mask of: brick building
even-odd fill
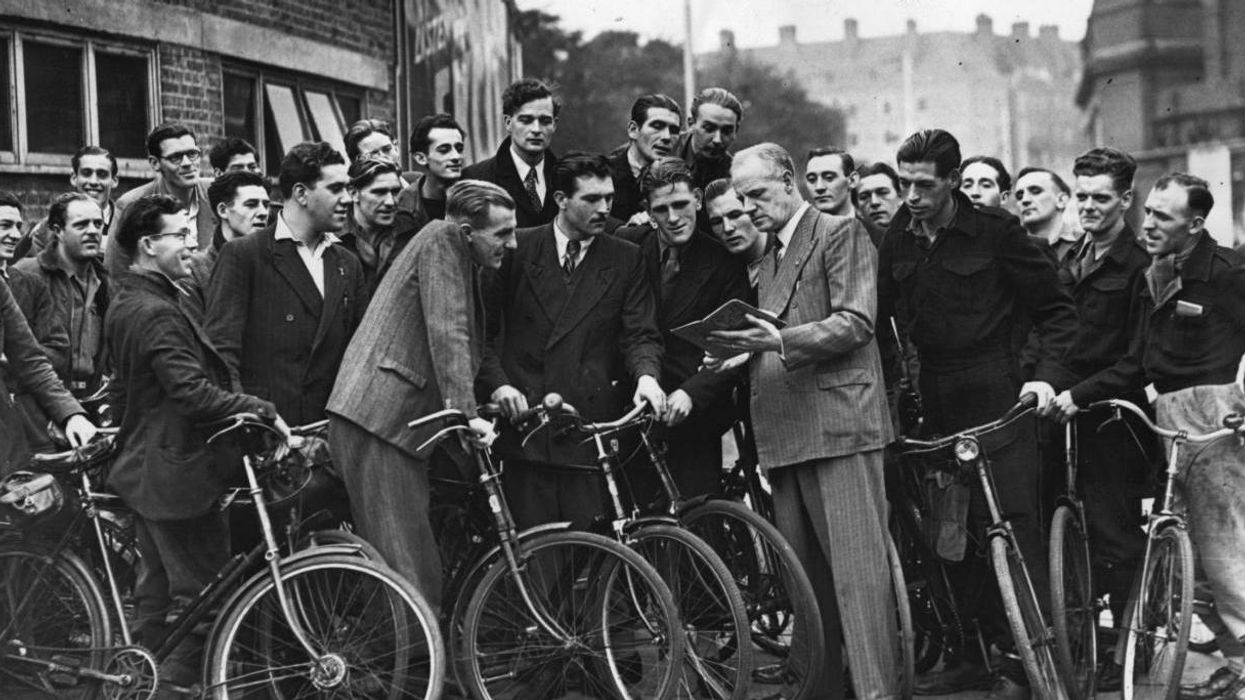
[[[402,135],[411,121],[432,108],[453,110],[459,119],[474,126],[473,152],[493,148],[501,106],[469,90],[472,83],[490,91],[509,80],[519,62],[508,22],[513,3],[502,0],[271,0],[0,0],[0,188],[17,192],[37,216],[52,195],[68,188],[69,155],[83,145],[97,143],[119,157],[123,191],[152,177],[143,144],[148,130],[162,121],[181,121],[193,129],[204,151],[225,137],[240,136],[257,145],[265,171],[272,175],[282,154],[293,144],[310,138],[340,144],[347,125],[363,116],[391,120]],[[468,27],[487,30],[473,42]]]
[[[905,137],[920,128],[941,127],[951,131],[960,140],[965,154],[994,154],[1012,169],[1032,164],[1067,169],[1086,141],[1074,101],[1081,61],[1076,43],[1061,39],[1056,26],[1041,26],[1034,37],[1027,23],[1016,23],[1008,35],[995,34],[990,17],[979,15],[975,32],[919,32],[911,19],[904,35],[870,38],[860,37],[857,20],[845,19],[843,40],[811,43],[798,42],[794,26],[780,27],[778,45],[753,49],[734,49],[734,32],[722,31],[719,52],[737,51],[739,58],[769,64],[798,81],[813,99],[842,110],[846,119],[847,143],[839,144],[863,159],[893,161],[895,151]]]
[[[1245,28],[1245,3],[1235,0],[1095,0],[1083,45],[1084,71],[1076,99],[1085,111],[1087,133],[1095,143],[1113,145],[1133,153],[1139,157],[1138,193],[1143,197],[1155,179],[1164,172],[1181,169],[1204,177],[1211,183],[1217,203],[1208,223],[1209,230],[1225,245],[1245,240],[1245,45],[1237,39]]]

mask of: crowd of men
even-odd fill
[[[0,192],[0,347],[4,354],[0,465],[10,471],[47,444],[49,419],[80,445],[95,433],[78,402],[109,375],[120,427],[109,485],[137,512],[144,569],[137,592],[141,640],[156,632],[171,605],[194,595],[228,559],[229,524],[218,503],[237,457],[228,447],[205,445],[203,426],[242,410],[265,416],[280,428],[329,418],[329,446],[359,531],[434,604],[440,603],[442,573],[429,516],[433,461],[463,465],[466,451],[419,452],[426,437],[406,422],[449,406],[475,416],[479,402],[496,402],[511,417],[555,391],[589,420],[612,420],[633,403],[647,403],[659,417],[678,487],[686,497],[721,490],[722,435],[743,420],[773,491],[776,522],[814,581],[828,649],[816,697],[842,697],[845,665],[858,698],[898,698],[887,554],[886,448],[898,432],[893,387],[908,374],[923,399],[925,434],[946,434],[998,418],[1024,393],[1035,393],[1043,420],[1022,421],[987,439],[998,494],[1043,600],[1047,600],[1044,533],[1065,421],[1078,420],[1080,466],[1098,578],[1118,621],[1144,547],[1139,501],[1151,494],[1155,460],[1147,438],[1083,409],[1099,399],[1122,396],[1153,407],[1166,426],[1198,432],[1245,405],[1235,374],[1245,349],[1245,266],[1203,226],[1214,202],[1206,181],[1184,172],[1165,175],[1145,194],[1142,231],[1128,225],[1136,162],[1117,148],[1092,148],[1071,163],[1070,182],[1053,169],[1025,167],[1015,177],[992,155],[963,158],[956,137],[938,128],[913,133],[894,154],[853,154],[828,146],[808,153],[801,168],[782,146],[768,142],[731,153],[745,119],[741,100],[721,87],[701,90],[687,112],[668,95],[643,95],[633,103],[624,144],[606,154],[552,151],[563,103],[545,83],[525,78],[501,96],[506,137],[490,159],[464,164],[465,130],[447,113],[419,119],[407,145],[418,172],[403,172],[389,124],[368,118],[350,126],[343,154],[325,143],[300,143],[283,156],[275,189],[260,175],[254,147],[226,138],[208,152],[213,178],[204,177],[199,139],[181,124],[160,124],[146,140],[155,179],[116,198],[117,161],[106,149],[88,145],[72,157],[71,186],[28,231],[19,199]],[[1221,641],[1228,664],[1181,697],[1245,698],[1241,640],[1245,635],[1243,458],[1228,449],[1213,470],[1189,470],[1183,483],[1193,537],[1228,636]],[[568,466],[595,464],[595,451],[553,431],[526,441],[510,426],[472,418],[476,439],[505,461],[507,496],[520,528],[561,519],[584,525],[602,513],[601,480]],[[989,676],[980,652],[964,648],[921,682],[922,693],[949,693],[991,681],[991,698],[1025,698],[1030,694],[982,548],[989,515],[978,493],[962,515],[972,536],[945,552],[963,609],[1004,659]],[[748,301],[782,322],[751,315],[743,328],[713,332],[704,348],[671,331],[733,299]],[[648,503],[659,489],[636,471],[632,488]],[[1108,653],[1098,688],[1120,682]],[[193,683],[192,660],[172,681]]]

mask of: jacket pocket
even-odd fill
[[[1113,326],[1125,320],[1129,300],[1127,291],[1128,280],[1120,278],[1107,278],[1092,281],[1090,285],[1092,292],[1083,307],[1084,320],[1095,325],[1109,325]]]
[[[409,382],[419,389],[424,389],[426,385],[426,379],[423,375],[408,367],[395,361],[386,359],[380,362],[378,366],[381,370],[391,372],[395,374]]]
[[[952,303],[965,309],[977,310],[985,307],[996,294],[991,294],[993,290],[993,259],[985,256],[967,256],[946,259],[941,262],[945,289],[940,290]]]
[[[861,368],[851,368],[820,373],[815,377],[818,389],[830,389],[849,385],[860,384],[870,384],[869,370]]]

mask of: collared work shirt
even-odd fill
[[[292,240],[299,255],[311,276],[322,298],[325,292],[324,266],[323,259],[324,253],[332,244],[337,243],[339,239],[333,234],[329,232],[323,233],[320,242],[311,247],[305,244],[294,235],[283,216],[279,216],[275,229],[274,241]]]

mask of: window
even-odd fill
[[[122,168],[146,171],[145,137],[155,120],[154,106],[157,102],[152,50],[83,38],[33,32],[0,33],[0,116],[0,161],[28,166],[67,167],[68,156],[84,145],[97,144],[112,151]]]
[[[326,141],[345,155],[344,135],[349,125],[361,117],[362,91],[279,73],[239,66],[225,66],[223,94],[226,136],[243,138],[254,144],[263,157],[264,172],[275,175],[284,153],[299,142],[310,140]]]

